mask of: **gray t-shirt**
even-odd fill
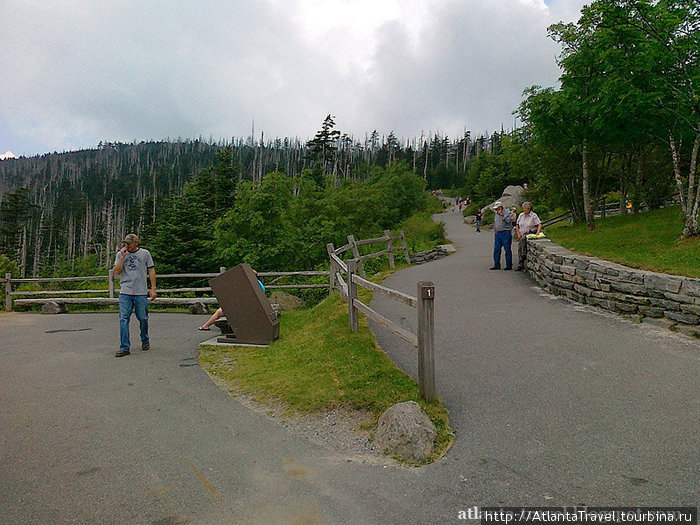
[[[125,259],[122,272],[120,275],[120,293],[131,295],[148,295],[147,278],[147,269],[155,266],[151,255],[149,251],[140,247],[138,250],[132,253],[127,251],[125,255]],[[115,266],[121,258],[121,252],[118,250],[115,259]]]
[[[495,213],[494,223],[494,227],[496,232],[505,231],[511,231],[513,227],[513,218],[511,210],[504,210],[503,217],[502,217],[497,213]]]

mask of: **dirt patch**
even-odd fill
[[[281,404],[263,404],[256,401],[250,396],[241,392],[227,381],[216,375],[210,373],[206,366],[202,367],[214,383],[229,394],[232,399],[257,413],[262,414],[294,435],[302,437],[344,456],[348,459],[367,463],[397,466],[398,463],[376,448],[371,440],[371,434],[376,426],[376,418],[370,411],[345,408],[336,408],[327,412],[290,415],[288,409]]]

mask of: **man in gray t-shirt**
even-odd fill
[[[493,255],[494,265],[489,270],[500,270],[501,248],[505,253],[505,259],[506,265],[504,270],[512,270],[512,253],[511,249],[512,237],[512,231],[514,219],[511,211],[505,210],[501,202],[497,201],[491,206],[495,213],[494,222],[494,248]]]
[[[150,347],[148,331],[148,299],[156,299],[156,279],[153,259],[149,251],[139,247],[139,237],[131,232],[124,238],[124,245],[117,253],[115,258],[114,273],[120,277],[119,313],[120,327],[120,350],[115,353],[116,357],[122,357],[130,354],[130,348],[129,325],[131,314],[134,311],[140,324],[140,336],[142,344],[142,350],[147,351]],[[147,286],[147,274],[150,281],[150,291]]]

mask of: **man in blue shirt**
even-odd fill
[[[149,251],[139,247],[139,237],[131,232],[125,237],[123,246],[116,254],[114,269],[114,274],[120,276],[119,312],[120,328],[120,349],[116,352],[115,357],[122,357],[130,354],[130,345],[129,324],[132,311],[136,314],[140,324],[140,335],[143,351],[149,350],[150,346],[148,331],[148,299],[156,299],[156,279],[153,259]],[[150,291],[147,287],[146,275],[150,280]]]
[[[505,259],[506,265],[504,270],[512,270],[512,252],[511,247],[512,239],[512,235],[511,231],[513,227],[514,218],[511,210],[505,210],[501,202],[497,200],[492,207],[495,213],[494,224],[495,235],[494,240],[494,250],[493,254],[494,264],[489,270],[496,270],[500,269],[501,247],[505,252]]]

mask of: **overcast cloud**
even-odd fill
[[[512,111],[519,105],[523,89],[531,85],[554,86],[560,73],[555,61],[559,47],[546,37],[546,27],[554,22],[576,20],[584,0],[277,0],[117,1],[112,2],[0,0],[0,153],[9,150],[20,156],[97,146],[97,142],[204,137],[249,137],[253,118],[257,136],[311,138],[328,112],[336,116],[337,129],[361,139],[373,129],[407,139],[438,131],[457,138],[468,128],[477,134],[513,126]]]

